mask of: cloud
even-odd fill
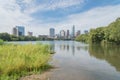
[[[91,28],[95,28],[103,26],[106,26],[117,19],[119,16],[120,18],[120,5],[113,5],[115,6],[111,6],[97,7],[92,9],[84,12],[75,14],[69,15],[59,22],[53,22],[40,25],[38,24],[39,26],[44,27],[42,28],[39,27],[39,30],[35,32],[37,33],[35,34],[40,34],[39,32],[43,33],[42,34],[46,33],[44,34],[49,34],[49,28],[51,27],[55,28],[56,32],[56,34],[58,34],[60,30],[64,29],[65,30],[69,29],[70,31],[72,30],[72,26],[74,25],[76,26],[76,30],[81,30],[83,34],[84,30],[90,30]]]
[[[64,9],[72,6],[79,5],[81,5],[82,6],[86,0],[52,0],[48,1],[44,3],[40,4],[39,2],[39,5],[34,4],[36,3],[32,4],[31,2],[32,5],[28,7],[29,8],[25,11],[26,13],[29,12],[29,14],[36,13],[34,12],[41,11],[53,10],[60,9]],[[80,7],[81,6],[79,6],[79,7]]]
[[[72,27],[72,25],[76,25],[76,29],[78,30],[78,29],[83,31],[86,30],[90,30],[88,29],[104,26],[106,26],[112,22],[117,18],[120,17],[120,5],[113,5],[115,6],[111,6],[97,7],[92,9],[85,12],[74,14],[67,16],[67,18],[63,19],[63,21],[59,23],[56,23],[61,26],[65,26],[68,27],[64,29],[66,29]],[[60,30],[60,27],[59,28]]]
[[[1,29],[0,30],[0,32],[7,32],[11,33],[12,32],[12,28],[16,26],[17,25],[25,25],[29,24],[29,22],[33,20],[33,18],[26,14],[22,12],[21,11],[21,7],[17,4],[15,0],[6,0],[2,2],[2,0],[0,0],[0,28],[3,28]]]
[[[55,24],[54,23],[46,24],[41,24],[38,22],[42,22],[42,20],[38,20],[40,21],[34,19],[34,18],[30,16],[30,14],[38,11],[51,10],[57,9],[60,8],[64,8],[68,7],[82,3],[83,3],[83,0],[66,0],[68,1],[62,0],[51,0],[49,3],[49,1],[45,3],[37,5],[37,3],[36,5],[34,1],[36,0],[6,0],[4,1],[0,0],[0,27],[0,29],[1,27],[0,32],[5,32],[12,33],[12,28],[16,26],[17,25],[21,25],[25,26],[26,30],[27,31],[31,31],[31,30],[35,32],[35,35],[47,33],[45,32],[49,32],[45,30],[46,26],[48,29],[51,24],[51,26]],[[22,10],[20,9],[25,8]]]
[[[51,4],[48,9],[52,9],[52,10],[60,8],[64,8],[76,5],[84,3],[84,0],[55,0],[57,1],[53,0],[51,2]]]
[[[27,4],[31,4],[33,0],[22,0],[23,3]]]
[[[34,31],[32,32],[36,35],[43,34],[49,34],[49,28],[52,27],[56,29],[56,33],[60,33],[58,32],[62,29],[67,30],[67,29],[71,30],[72,26],[74,25],[76,26],[76,30],[82,30],[80,31],[89,30],[91,28],[95,28],[101,26],[105,26],[112,22],[113,21],[117,18],[120,17],[120,5],[115,5],[100,7],[93,8],[87,11],[82,12],[78,13],[76,13],[69,15],[66,16],[59,21],[51,22],[44,22],[44,20],[38,19],[40,20],[33,18],[35,17],[31,17],[31,13],[32,13],[36,12],[40,10],[41,11],[47,10],[64,9],[71,6],[80,4],[84,3],[85,0],[51,0],[50,2],[52,3],[42,3],[36,6],[34,2],[34,0],[22,0],[22,2],[19,1],[21,0],[6,0],[4,1],[0,0],[0,32],[6,32],[10,33],[12,32],[12,28],[17,25],[21,25],[25,26],[26,30],[26,32],[29,31]],[[21,10],[23,2],[26,7],[23,11]],[[34,9],[34,5],[36,7]],[[20,3],[22,4],[17,4]],[[68,3],[66,2],[68,1]]]

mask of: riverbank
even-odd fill
[[[20,80],[49,80],[49,78],[52,72],[48,71],[45,71],[47,72],[43,72],[42,74],[35,74],[23,77],[20,78]]]
[[[47,70],[51,68],[51,65],[48,64],[48,62],[51,58],[52,55],[50,53],[50,46],[41,44],[27,44],[23,45],[15,44],[4,44],[6,45],[1,45],[0,48],[0,62],[1,60],[0,67],[0,80],[14,80],[21,79],[19,78],[27,75],[36,74],[41,74],[42,72]]]

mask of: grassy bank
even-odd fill
[[[0,40],[0,45],[3,45],[4,43],[4,42],[1,38]]]
[[[28,75],[29,74],[40,73],[45,70],[46,70],[51,67],[50,66],[48,63],[48,61],[49,61],[51,57],[49,49],[49,46],[48,45],[38,44],[32,45],[34,44],[18,45],[12,44],[8,44],[6,45],[0,45],[0,80],[16,80],[20,78],[22,76]]]

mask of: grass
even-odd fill
[[[4,44],[6,45],[1,45],[0,48],[0,80],[15,80],[19,79],[22,75],[23,76],[36,73],[40,73],[45,70],[46,70],[51,67],[48,63],[48,62],[51,58],[51,56],[50,52],[49,47],[48,45],[38,44],[33,44],[35,45],[31,44],[22,45],[16,44]]]
[[[4,43],[4,41],[0,39],[0,45],[3,45]]]

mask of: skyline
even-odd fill
[[[62,29],[57,32],[56,32],[55,28],[50,28],[49,30],[49,34],[47,35],[43,35],[39,34],[38,36],[42,35],[40,36],[46,36],[53,37],[57,36],[61,34],[61,31],[64,31],[65,33],[64,32],[65,36],[71,36],[69,35],[73,36],[73,37],[81,34],[81,31],[79,30],[75,30],[75,26],[73,25],[71,28],[71,30],[69,29],[66,30]],[[18,25],[12,28],[12,34],[10,35],[22,36],[20,35],[25,36],[35,36],[33,34],[35,33],[30,31],[26,32],[26,31],[24,26],[20,26]],[[89,32],[86,30],[82,33],[85,34],[87,33],[85,31]],[[28,34],[25,34],[26,33]],[[37,37],[37,36],[36,35],[36,37]]]
[[[76,28],[76,30],[81,30],[82,33],[85,30],[89,30],[90,28],[94,28],[108,25],[109,24],[114,21],[115,21],[116,18],[120,17],[120,0],[113,0],[115,1],[109,0],[98,0],[100,1],[92,0],[66,0],[68,1],[62,0],[4,0],[0,0],[0,33],[3,32],[13,33],[12,32],[12,28],[16,26],[16,25],[20,25],[25,26],[26,30],[27,30],[26,32],[30,31],[34,33],[34,35],[44,34],[47,35],[49,34],[49,28],[55,28],[56,32],[57,32],[62,29],[66,30],[69,29],[71,30],[71,28],[74,24]]]

